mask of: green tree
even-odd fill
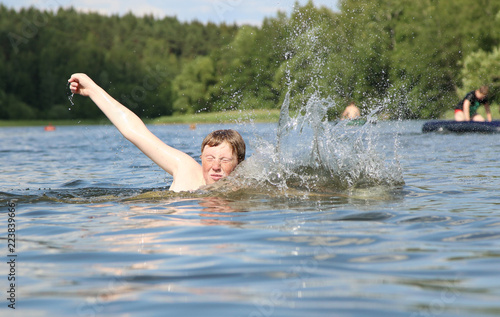
[[[211,104],[211,97],[210,88],[215,82],[215,70],[213,62],[211,58],[206,56],[196,58],[185,66],[182,71],[174,80],[172,84],[173,92],[177,97],[173,105],[174,113],[191,113],[210,110]]]
[[[494,23],[485,15],[485,11],[498,12],[498,2],[490,1],[456,0],[423,1],[393,0],[365,1],[346,0],[341,2],[342,17],[349,17],[353,23],[349,25],[345,19],[341,24],[347,28],[345,34],[349,35],[352,28],[360,28],[368,37],[368,39],[358,35],[358,39],[374,44],[381,44],[380,48],[376,50],[383,61],[381,69],[388,77],[386,97],[390,99],[389,110],[393,117],[404,118],[424,118],[437,116],[445,111],[453,102],[459,77],[459,62],[465,52],[472,52],[483,46],[491,48],[491,44],[498,40],[498,36],[491,34]],[[370,38],[377,39],[375,43]]]
[[[290,92],[292,105],[302,105],[313,93],[336,100],[338,107],[333,111],[339,113],[348,99],[353,99],[367,112],[382,104],[393,118],[420,118],[437,117],[456,102],[458,93],[487,80],[496,92],[498,48],[500,44],[500,2],[491,0],[340,0],[340,12],[314,6],[312,1],[301,7],[297,2],[291,14],[279,13],[274,17],[264,19],[261,27],[192,22],[181,23],[174,17],[156,18],[151,15],[137,17],[132,14],[105,16],[94,13],[82,13],[70,8],[51,12],[40,11],[34,8],[11,10],[0,4],[0,84],[3,118],[23,117],[22,113],[31,118],[97,118],[103,115],[88,98],[75,98],[77,104],[68,112],[67,79],[74,72],[86,72],[105,89],[140,116],[149,118],[179,112],[216,111],[229,109],[278,108],[286,92]]]
[[[468,92],[477,88],[483,85],[490,85],[490,101],[496,102],[500,102],[500,46],[496,46],[490,51],[480,49],[467,55],[460,64],[462,67],[460,71],[461,79],[461,86],[457,89],[458,97],[460,98]],[[491,33],[487,33],[485,37],[492,40],[491,42],[498,42],[498,36],[494,38],[493,34],[499,34],[500,30],[500,9],[494,19],[496,22],[493,27]],[[490,43],[490,40],[485,42]]]
[[[258,80],[260,73],[259,61],[260,61],[257,42],[257,27],[245,26],[239,30],[231,44],[225,47],[214,60],[216,60],[218,75],[217,83],[210,89],[217,100],[215,106],[217,110],[238,109],[238,108],[245,109],[259,108],[261,100],[258,96],[264,86],[261,86],[262,82]]]
[[[491,89],[490,94],[491,96],[489,100],[499,102],[500,100],[498,95],[500,92],[500,45],[499,47],[494,48],[492,52],[488,53],[482,50],[469,54],[464,60],[461,72],[462,78],[462,87],[458,91],[459,96],[463,96],[468,92],[474,90],[483,85],[489,85]]]
[[[336,46],[336,37],[332,36],[332,32],[335,28],[337,21],[336,15],[328,9],[316,9],[310,0],[305,6],[301,7],[296,3],[295,8],[291,16],[285,23],[284,27],[285,31],[283,48],[282,52],[283,60],[276,72],[274,78],[274,87],[281,92],[281,98],[285,97],[285,92],[290,91],[292,108],[305,103],[312,93],[319,93],[329,96],[332,92],[326,78],[331,78],[332,70],[328,64],[328,60],[333,56]]]

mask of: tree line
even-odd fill
[[[337,116],[349,100],[355,101],[365,113],[383,106],[390,118],[436,118],[455,104],[464,93],[484,84],[490,84],[493,101],[499,102],[496,92],[500,91],[500,2],[491,0],[339,0],[339,11],[317,6],[311,1],[301,7],[297,2],[290,13],[281,12],[264,19],[261,26],[234,25],[179,21],[174,17],[156,18],[150,15],[139,17],[132,14],[107,16],[68,9],[44,11],[32,7],[17,11],[0,5],[0,119],[97,119],[103,115],[87,98],[75,99],[77,105],[71,106],[67,80],[73,72],[85,72],[112,95],[142,118],[152,118],[173,114],[248,109],[278,109],[288,92],[292,108],[301,106],[314,94],[332,100],[335,106],[329,115]]]

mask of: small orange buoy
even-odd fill
[[[56,127],[51,124],[50,124],[44,127],[45,132],[46,131],[55,131]]]

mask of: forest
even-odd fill
[[[500,102],[500,4],[499,0],[339,0],[338,11],[316,6],[313,1],[301,6],[297,3],[289,12],[280,12],[263,20],[261,26],[182,22],[173,17],[136,16],[132,14],[108,16],[69,9],[43,11],[32,7],[14,11],[0,4],[0,120],[63,119],[94,119],[103,116],[88,98],[74,96],[75,106],[70,104],[67,80],[75,72],[85,72],[118,100],[142,118],[153,118],[175,114],[254,109],[279,109],[285,95],[289,92],[292,107],[298,108],[313,95],[331,99],[333,104],[330,115],[336,117],[350,100],[355,101],[365,114],[383,105],[388,119],[437,118],[456,104],[465,93],[485,84],[490,85],[490,101]]]

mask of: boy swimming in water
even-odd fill
[[[169,189],[176,192],[196,190],[205,185],[211,184],[229,175],[245,158],[245,142],[238,132],[230,129],[214,131],[207,136],[202,143],[201,152],[201,165],[189,155],[166,144],[153,134],[149,130],[139,117],[112,97],[89,77],[81,73],[76,73],[68,80],[72,93],[90,97],[93,101],[109,119],[122,134],[128,140],[136,146],[146,155],[164,170],[173,176],[173,181]]]
[[[351,101],[342,114],[341,119],[343,120],[350,119],[350,120],[359,118],[361,116],[359,108],[357,107],[353,101]]]

